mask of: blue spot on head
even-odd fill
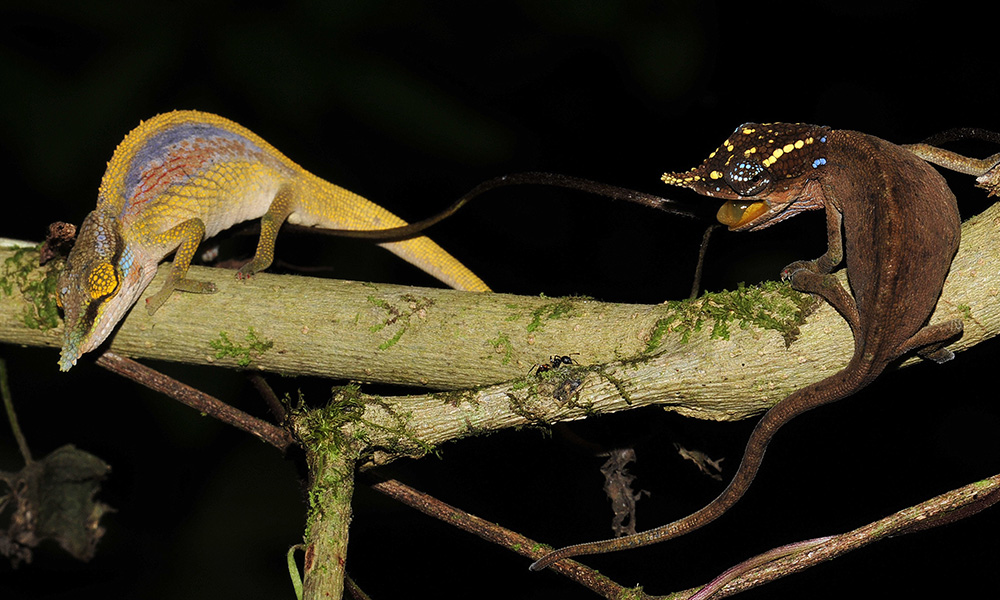
[[[814,160],[812,164],[813,169],[817,168],[822,165],[825,165],[827,161],[826,160],[825,158],[819,158],[815,160]]]
[[[820,142],[823,143],[825,143],[827,141],[827,137],[825,136],[824,136],[820,138]]]

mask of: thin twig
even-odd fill
[[[345,573],[344,579],[345,583],[345,590],[356,600],[371,600],[371,597],[365,593],[349,575]]]
[[[551,548],[524,536],[454,507],[420,491],[414,489],[396,480],[381,480],[371,485],[372,488],[428,515],[473,534],[485,540],[529,558],[535,561],[549,552]],[[565,560],[551,566],[555,571],[605,597],[611,599],[617,599],[630,590],[619,585],[585,565],[571,560]],[[640,594],[635,598],[646,598],[645,594]]]
[[[284,406],[273,390],[260,373],[252,373],[248,375],[248,379],[261,395],[277,422],[282,423],[286,420],[287,414]]]
[[[295,442],[292,436],[285,430],[272,424],[247,414],[229,405],[214,397],[137,362],[110,352],[105,352],[95,361],[99,366],[164,394],[198,411],[250,433],[281,450],[285,450]]]
[[[8,375],[5,361],[0,358],[0,395],[2,397],[13,434],[26,464],[31,464],[33,461],[31,453],[25,438],[19,424],[13,404],[12,395],[9,388]]]
[[[708,600],[727,584],[742,575],[754,569],[784,557],[803,554],[831,540],[835,536],[827,536],[793,543],[778,547],[751,558],[728,569],[710,582],[687,600]]]
[[[730,568],[707,586],[713,588],[711,593],[697,598],[720,598],[730,596],[830,560],[883,539],[936,527],[971,516],[1000,501],[1000,474],[945,493],[844,534],[792,544],[771,550]],[[669,598],[686,597],[673,593]]]
[[[716,223],[708,226],[703,234],[702,241],[700,247],[691,290],[689,295],[689,299],[693,299],[697,298],[700,292],[702,275],[704,260],[711,235],[714,230],[722,225]]]

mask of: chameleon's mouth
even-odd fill
[[[731,229],[734,229],[745,225],[751,222],[769,210],[769,205],[763,201],[750,202],[737,200],[738,201],[729,201],[722,205],[717,213],[717,220]]]

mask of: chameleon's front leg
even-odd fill
[[[153,239],[151,243],[169,245],[178,243],[171,269],[166,281],[159,291],[146,299],[147,312],[151,315],[162,305],[174,290],[197,293],[214,293],[217,289],[214,283],[188,279],[186,275],[195,253],[205,234],[205,226],[201,219],[193,218],[178,225],[160,234]]]
[[[270,266],[274,258],[276,240],[279,229],[294,209],[294,193],[290,186],[285,185],[281,187],[260,222],[260,236],[257,249],[253,259],[237,271],[237,279],[246,279]]]
[[[789,281],[793,289],[800,292],[815,294],[822,297],[842,315],[855,333],[859,330],[859,317],[855,301],[835,276],[830,273],[843,260],[842,222],[843,215],[830,199],[833,193],[828,192],[825,204],[828,245],[827,252],[813,261],[795,261],[784,268],[781,272],[781,279]]]

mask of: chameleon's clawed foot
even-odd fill
[[[988,196],[1000,195],[1000,165],[996,165],[988,171],[977,178],[977,185],[987,191]]]
[[[168,290],[164,289],[151,296],[146,299],[146,306],[147,312],[151,317],[160,308],[169,296],[172,290]]]
[[[156,293],[146,299],[146,306],[148,314],[151,316],[158,310],[169,297],[174,290],[192,293],[215,293],[217,290],[217,286],[211,282],[188,279],[184,278],[173,282],[168,282]]]
[[[781,272],[780,277],[782,281],[786,281],[793,280],[797,273],[804,271],[804,272],[814,274],[818,272],[818,269],[815,261],[796,261],[786,266]]]
[[[270,266],[272,260],[262,260],[256,257],[236,271],[236,280],[244,280],[251,279],[255,273],[263,271]]]
[[[211,282],[187,279],[182,279],[174,284],[173,289],[179,291],[191,293],[215,293],[217,290],[217,286]]]
[[[919,351],[920,356],[925,359],[930,360],[936,363],[941,364],[954,359],[955,355],[952,351],[947,348],[942,347],[931,352]]]
[[[905,343],[901,349],[904,353],[915,349],[922,358],[941,364],[954,358],[954,353],[944,346],[945,344],[956,339],[961,336],[964,330],[964,325],[961,319],[950,320],[926,326],[920,330]]]

